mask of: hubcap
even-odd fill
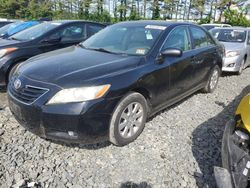
[[[129,104],[124,110],[121,115],[119,122],[119,127],[118,125],[120,135],[124,138],[129,138],[135,135],[139,129],[142,125],[143,116],[144,116],[143,108],[141,104],[137,102],[136,102]]]
[[[210,88],[213,89],[216,87],[218,81],[219,75],[219,74],[218,70],[215,69],[212,74],[210,82]]]

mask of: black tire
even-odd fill
[[[18,63],[12,67],[11,68],[8,75],[8,83],[10,81],[15,71],[20,64],[21,63]]]
[[[109,130],[109,141],[115,145],[119,146],[123,146],[128,144],[133,141],[140,135],[143,130],[144,129],[147,117],[147,102],[143,95],[139,93],[135,92],[130,92],[125,96],[123,97],[115,108],[111,118]],[[126,125],[129,124],[129,126],[126,126],[126,129],[127,130],[127,127],[131,126],[132,128],[129,128],[128,131],[125,131],[125,127],[123,132],[130,132],[131,129],[133,129],[131,136],[132,137],[125,138],[122,134],[120,128],[119,128],[122,123],[121,121],[122,119],[122,114],[124,114],[130,105],[137,105],[138,103],[140,111],[138,109],[138,112],[143,115],[135,121],[140,121],[140,126],[138,126],[138,127],[131,122],[131,124],[129,119],[129,123],[126,123]],[[134,133],[134,128],[138,129]],[[137,111],[133,114],[136,115]],[[127,134],[129,133],[124,133]]]
[[[209,78],[206,85],[203,89],[202,91],[206,93],[213,93],[216,88],[218,84],[219,78],[221,74],[221,70],[219,66],[217,64],[212,70],[210,74]],[[217,72],[217,77],[218,78],[214,79],[213,75],[214,77],[215,72]],[[213,82],[216,80],[216,83]]]

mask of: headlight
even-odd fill
[[[57,93],[51,98],[47,104],[58,104],[65,103],[78,102],[82,102],[100,98],[106,94],[109,89],[111,85],[107,84],[107,85],[96,86],[88,87],[75,88],[65,89],[62,90]]]
[[[1,58],[9,53],[13,52],[14,51],[18,49],[16,48],[8,48],[0,50],[0,58]]]
[[[240,52],[238,51],[230,51],[226,53],[226,57],[234,57],[240,55]]]

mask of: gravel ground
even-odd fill
[[[236,107],[241,97],[250,91],[250,67],[241,76],[231,75],[225,75],[221,78],[217,90],[212,94],[207,94],[197,93],[177,104],[153,117],[147,124],[142,134],[136,141],[125,147],[118,147],[105,143],[93,145],[65,145],[44,140],[24,130],[15,120],[11,115],[6,100],[6,94],[0,92],[0,187],[8,187],[18,184],[22,184],[24,180],[31,182],[40,182],[42,187],[72,187],[76,188],[85,187],[140,187],[144,188],[157,187],[215,187],[215,180],[213,174],[213,166],[221,166],[221,157],[220,152],[221,140],[225,123],[231,118]]]

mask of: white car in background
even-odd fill
[[[210,31],[209,30],[216,28],[224,28],[233,27],[231,25],[227,24],[204,24],[200,25],[203,26],[206,30]]]

